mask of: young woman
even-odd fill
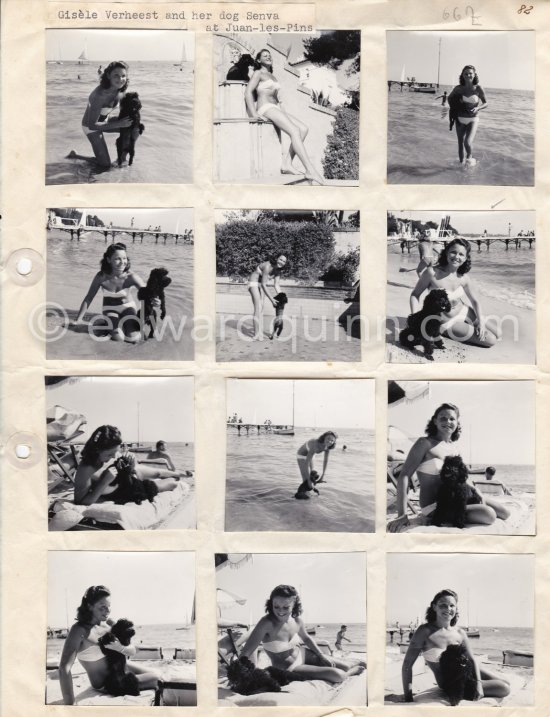
[[[333,450],[337,441],[337,434],[332,431],[327,431],[321,435],[316,439],[311,439],[305,442],[297,451],[297,460],[302,480],[302,484],[304,493],[301,497],[308,497],[304,492],[312,490],[313,486],[311,479],[311,473],[313,469],[313,457],[314,455],[323,453],[323,467],[321,476],[317,482],[323,482],[327,467],[329,458],[329,451]]]
[[[292,165],[293,158],[297,155],[305,169],[305,178],[320,185],[325,183],[323,178],[315,168],[304,146],[304,141],[309,129],[304,124],[287,112],[279,97],[280,84],[273,74],[273,70],[271,54],[266,48],[257,53],[255,60],[255,70],[248,83],[245,93],[245,99],[249,115],[257,120],[271,121],[277,130],[285,132],[290,137],[290,147],[288,152],[283,158],[281,169],[282,174],[297,174]],[[256,94],[256,103],[253,99]]]
[[[470,166],[476,165],[476,159],[472,157],[473,147],[473,142],[475,138],[479,121],[478,113],[487,107],[485,95],[480,85],[475,67],[468,65],[463,68],[459,78],[460,84],[453,89],[448,97],[448,103],[455,120],[455,126],[458,143],[458,151],[460,163]]]
[[[287,259],[285,255],[280,255],[275,258],[269,259],[259,264],[249,276],[248,285],[248,290],[251,296],[253,307],[254,340],[262,341],[264,337],[263,326],[263,308],[264,296],[266,296],[275,309],[277,306],[274,296],[281,292],[279,280],[280,275],[287,263]],[[275,292],[273,297],[268,289],[268,280],[273,279]]]

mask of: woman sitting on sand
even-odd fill
[[[476,165],[476,159],[472,157],[474,139],[476,134],[479,121],[478,112],[486,108],[487,104],[484,92],[479,83],[475,67],[468,65],[463,68],[459,78],[460,84],[453,89],[448,97],[448,103],[450,108],[451,120],[454,119],[458,144],[459,162],[468,166]],[[466,157],[463,156],[466,151]]]
[[[457,449],[452,445],[459,439],[461,431],[459,408],[452,403],[444,403],[438,407],[426,426],[426,436],[417,439],[410,450],[397,479],[397,505],[398,517],[387,524],[387,531],[395,533],[409,525],[409,519],[407,515],[407,498],[410,482],[415,472],[419,483],[419,502],[422,514],[428,518],[435,509],[440,485],[440,473],[445,457],[457,455]],[[499,517],[505,520],[509,515],[508,511],[496,501],[483,498],[484,503],[466,505],[467,524],[490,525]]]
[[[114,466],[115,461],[121,454],[122,437],[117,427],[106,425],[96,428],[81,450],[80,461],[75,474],[74,497],[75,504],[82,505],[90,505],[105,500],[109,500],[109,495],[116,490],[116,482],[117,472]],[[141,465],[136,462],[134,466],[136,474],[139,479],[149,479],[154,481],[159,492],[174,490],[178,484],[179,476],[178,472]],[[125,454],[135,459],[133,454]]]
[[[254,119],[272,122],[276,129],[284,132],[290,137],[290,147],[288,152],[283,158],[281,169],[281,174],[299,174],[293,169],[292,162],[297,154],[305,169],[305,178],[320,185],[325,183],[323,178],[316,170],[305,148],[303,143],[308,131],[308,127],[286,111],[279,97],[280,85],[273,74],[272,58],[270,52],[265,48],[256,54],[255,63],[256,68],[249,81],[245,93],[245,99],[249,115]],[[256,103],[253,99],[256,94]]]
[[[75,700],[71,669],[76,657],[85,669],[92,687],[98,690],[103,688],[109,672],[108,662],[98,643],[99,638],[109,630],[109,625],[114,624],[108,619],[110,612],[110,592],[106,587],[99,585],[87,589],[77,610],[76,622],[71,627],[64,644],[59,667],[60,687],[65,705],[75,705]],[[149,668],[141,667],[128,660],[127,666],[137,677],[140,690],[157,689],[159,676]],[[137,649],[131,645],[125,647],[116,639],[109,644],[108,648],[132,658]]]
[[[111,116],[118,106],[128,87],[129,81],[127,64],[121,61],[110,62],[103,72],[100,79],[100,83],[89,96],[87,105],[82,120],[82,129],[91,145],[98,163],[101,167],[106,168],[112,166],[107,145],[103,133],[108,132],[118,132],[124,128],[131,127],[132,119],[128,117],[121,119]]]
[[[306,631],[304,621],[301,617],[302,607],[297,590],[291,585],[279,585],[273,589],[266,603],[265,610],[267,614],[261,618],[248,637],[240,654],[250,658],[261,644],[274,667],[294,672],[308,679],[319,679],[334,683],[340,683],[347,677],[362,672],[366,666],[362,663],[351,666],[344,662],[324,655],[314,640]]]
[[[287,258],[283,255],[279,255],[275,258],[269,259],[259,264],[250,275],[248,281],[248,287],[253,303],[254,340],[262,341],[264,337],[263,326],[263,310],[264,296],[266,296],[275,309],[277,307],[277,303],[268,289],[268,280],[273,279],[275,295],[281,293],[279,277],[287,263]]]
[[[131,292],[132,287],[139,288],[146,286],[144,280],[135,273],[130,271],[130,263],[125,244],[121,243],[113,243],[107,248],[100,262],[100,271],[95,275],[79,310],[74,325],[78,326],[81,322],[96,294],[101,289],[103,296],[103,314],[112,340],[133,343],[137,343],[141,337],[140,324],[137,312],[137,307]],[[153,304],[160,306],[160,299],[153,299]]]
[[[441,315],[445,319],[439,330],[453,340],[487,348],[493,346],[503,335],[496,321],[492,318],[485,321],[481,312],[481,308],[468,274],[471,268],[471,248],[469,242],[458,237],[447,243],[441,251],[435,266],[429,266],[422,272],[410,298],[410,308],[412,313],[419,311],[421,305],[420,301],[424,292],[434,289],[445,289],[451,305],[450,312]],[[463,301],[464,296],[468,299],[471,306]]]
[[[432,671],[439,687],[443,688],[444,678],[440,664],[441,656],[450,645],[462,645],[465,653],[470,659],[475,671],[476,686],[470,699],[478,700],[484,697],[504,698],[510,693],[509,683],[499,675],[481,667],[473,655],[466,633],[462,628],[456,627],[459,615],[458,610],[458,596],[453,590],[445,589],[436,594],[426,612],[426,622],[418,627],[409,644],[402,666],[402,677],[404,697],[405,702],[413,702],[413,666],[421,653],[426,664]],[[455,680],[460,676],[454,674]]]
[[[323,453],[323,466],[322,473],[319,479],[315,481],[315,484],[323,482],[329,458],[329,451],[334,449],[337,441],[337,434],[332,431],[327,431],[321,435],[316,439],[310,439],[303,444],[297,451],[297,460],[300,473],[302,479],[302,483],[298,490],[296,497],[308,499],[307,492],[312,490],[314,485],[311,479],[311,474],[313,470],[313,456],[317,454]]]

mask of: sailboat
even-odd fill
[[[173,62],[174,66],[184,67],[183,66],[183,65],[187,60],[186,53],[185,40],[182,44],[182,51],[181,58],[180,62],[174,63]]]
[[[147,453],[152,450],[150,446],[142,445],[140,441],[140,405],[138,401],[137,406],[137,443],[131,445],[132,452],[137,453]]]
[[[480,638],[480,632],[478,628],[469,626],[470,618],[470,593],[468,589],[467,594],[467,616],[468,626],[465,628],[466,634],[469,638]]]
[[[85,40],[84,48],[78,58],[78,64],[81,65],[88,61],[87,54],[87,44]]]
[[[294,383],[293,381],[292,400],[292,426],[278,427],[273,428],[272,433],[280,435],[288,435],[293,436],[295,435],[294,426]]]

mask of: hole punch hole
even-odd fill
[[[27,257],[23,257],[17,262],[16,267],[17,272],[22,276],[28,276],[31,272],[33,268],[33,264],[32,260]]]
[[[24,443],[20,443],[15,446],[15,453],[16,457],[22,460],[27,460],[31,455],[32,451],[29,445]]]
[[[40,254],[34,250],[29,248],[22,248],[13,252],[8,258],[6,264],[6,272],[12,282],[17,285],[22,286],[32,286],[38,283],[43,277],[45,273],[45,264],[44,260]]]

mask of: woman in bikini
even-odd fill
[[[471,268],[471,248],[469,242],[457,237],[447,243],[440,253],[435,266],[429,266],[422,272],[410,298],[411,314],[420,310],[420,300],[425,291],[436,289],[445,289],[452,307],[447,314],[442,314],[445,320],[440,327],[440,331],[455,341],[466,342],[481,347],[488,348],[494,345],[502,336],[501,330],[494,318],[484,320],[479,303],[468,275]],[[472,306],[464,303],[463,297],[467,298]]]
[[[266,615],[260,619],[248,637],[240,654],[251,659],[260,644],[274,667],[294,672],[308,679],[319,679],[334,683],[341,683],[346,677],[363,672],[365,665],[361,663],[352,666],[342,661],[324,655],[314,640],[307,632],[302,617],[302,606],[297,590],[291,585],[279,585],[272,590],[265,607]]]
[[[459,163],[471,166],[476,165],[476,159],[472,157],[474,139],[476,134],[479,121],[478,112],[486,108],[487,104],[483,89],[479,85],[479,80],[474,66],[468,65],[463,68],[459,80],[460,84],[453,89],[448,97],[448,103],[455,120],[455,125],[458,142]]]
[[[436,410],[426,427],[426,436],[417,439],[410,450],[397,479],[397,505],[398,517],[387,524],[387,530],[392,533],[399,532],[410,523],[407,514],[407,498],[410,482],[415,472],[419,483],[419,502],[422,513],[427,519],[435,509],[440,485],[440,473],[445,457],[457,455],[457,449],[453,444],[459,439],[461,431],[459,408],[452,403],[443,403]],[[472,524],[490,525],[499,517],[503,518],[508,517],[508,512],[495,501],[484,499],[484,503],[467,505],[467,523]]]
[[[402,666],[402,677],[405,702],[413,702],[413,666],[421,653],[426,664],[432,671],[438,686],[442,687],[442,678],[440,660],[442,653],[451,645],[462,645],[465,652],[474,664],[476,683],[475,692],[472,697],[475,701],[485,697],[503,698],[510,693],[509,683],[501,676],[480,666],[473,654],[465,631],[461,628],[456,627],[459,615],[458,610],[458,596],[453,590],[445,589],[436,594],[426,612],[426,622],[418,627],[409,644]]]
[[[263,326],[263,307],[264,297],[266,296],[275,309],[277,306],[274,296],[281,292],[279,280],[280,275],[287,263],[287,259],[285,255],[280,255],[275,258],[269,259],[259,264],[249,276],[247,287],[252,299],[253,306],[254,340],[262,341],[264,337]],[[275,292],[273,297],[268,289],[268,280],[273,279]]]
[[[121,61],[110,62],[103,72],[100,79],[100,84],[93,90],[88,99],[88,103],[82,119],[82,128],[93,149],[98,164],[103,168],[109,168],[111,164],[108,148],[103,133],[108,132],[117,132],[123,128],[129,127],[132,123],[132,119],[128,117],[121,119],[112,116],[118,106],[128,87],[129,81],[127,64]]]
[[[293,169],[292,162],[296,154],[301,161],[305,169],[305,178],[322,185],[325,183],[323,177],[316,170],[304,146],[304,141],[308,131],[307,126],[291,115],[284,109],[279,97],[280,84],[273,74],[272,58],[268,50],[264,49],[257,53],[255,60],[256,68],[249,81],[245,93],[245,99],[249,115],[253,118],[258,120],[271,121],[278,131],[284,131],[290,138],[290,145],[288,153],[283,154],[281,173],[286,174],[299,174]],[[256,94],[256,102],[253,100]]]
[[[76,622],[72,625],[64,644],[59,667],[59,676],[64,705],[75,705],[75,699],[71,670],[76,657],[87,673],[92,688],[101,690],[109,673],[109,667],[107,659],[101,650],[98,641],[100,637],[108,631],[113,622],[108,620],[110,612],[110,592],[106,587],[99,585],[87,589],[77,610]],[[160,677],[149,668],[141,667],[128,660],[127,666],[136,676],[141,690],[156,689]],[[125,646],[115,639],[108,648],[131,658],[137,650],[133,645]]]
[[[117,489],[116,481],[117,471],[113,464],[122,453],[122,439],[119,429],[113,426],[104,425],[95,429],[81,451],[80,462],[75,474],[74,487],[74,503],[80,505],[90,505],[105,500],[109,500],[109,495]],[[166,469],[138,464],[134,460],[134,467],[138,478],[153,480],[156,484],[159,492],[174,490],[178,484],[179,473]],[[127,454],[134,458],[133,454]]]
[[[302,498],[308,498],[306,491],[311,491],[314,486],[310,476],[313,469],[313,456],[317,454],[324,453],[322,474],[316,483],[324,482],[325,475],[329,457],[329,451],[334,449],[337,439],[337,434],[332,431],[327,431],[321,435],[316,439],[311,439],[305,442],[297,451],[297,460],[302,480],[302,484],[298,491]]]

